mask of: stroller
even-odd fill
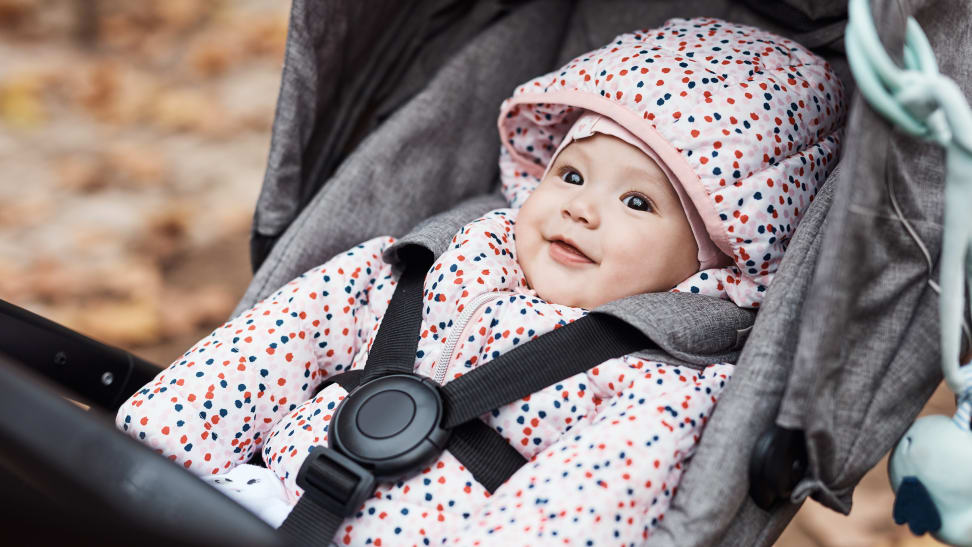
[[[236,312],[244,310],[299,273],[372,236],[405,234],[422,220],[424,228],[450,233],[477,215],[504,204],[496,189],[495,108],[514,86],[610,39],[633,25],[651,27],[671,18],[707,15],[758,26],[790,37],[828,58],[851,95],[854,87],[841,50],[846,17],[845,2],[730,0],[656,2],[579,0],[358,2],[294,0],[267,174],[254,219],[251,253],[255,275]],[[816,198],[793,237],[778,276],[786,278],[771,287],[737,359],[737,372],[718,404],[667,513],[649,541],[650,545],[770,545],[808,496],[846,514],[856,482],[894,445],[940,381],[936,297],[926,282],[933,273],[891,207],[893,198],[935,257],[940,247],[943,164],[941,150],[897,133],[856,96],[851,105],[844,157]],[[143,446],[116,432],[107,416],[159,369],[119,350],[107,347],[0,301],[0,487],[6,508],[7,530],[29,528],[33,538],[126,543],[284,545],[285,539],[239,506]],[[899,1],[875,5],[876,24],[890,52],[901,51],[906,16],[914,14],[941,55],[942,70],[969,91],[968,62],[945,45],[972,20],[972,8],[957,0]],[[50,379],[71,390],[93,409],[85,414],[56,395]],[[465,108],[470,102],[491,107]]]

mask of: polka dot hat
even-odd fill
[[[797,43],[759,29],[711,18],[671,19],[661,27],[623,34],[601,48],[574,59],[561,68],[520,85],[501,107],[499,130],[502,142],[500,165],[504,192],[513,207],[519,207],[539,182],[545,168],[574,121],[588,110],[611,118],[647,144],[681,184],[698,211],[713,242],[733,261],[729,266],[702,270],[672,289],[726,298],[743,307],[759,307],[797,224],[839,158],[841,127],[845,116],[843,88],[828,63]]]

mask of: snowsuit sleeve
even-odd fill
[[[250,459],[278,420],[310,397],[326,377],[349,368],[353,359],[375,329],[393,293],[396,279],[380,255],[395,240],[385,237],[369,240],[294,279],[262,302],[212,332],[132,396],[120,408],[116,416],[117,427],[199,475],[220,473]]]
[[[640,545],[664,515],[679,481],[685,460],[690,457],[718,396],[731,374],[731,364],[716,364],[699,371],[625,357],[628,367],[614,367],[623,374],[594,381],[606,396],[609,389],[614,396],[604,401],[586,428],[568,432],[528,462],[491,496],[478,513],[471,515],[453,535],[469,545],[562,545],[566,539],[576,545]]]

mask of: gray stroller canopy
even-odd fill
[[[380,235],[401,236],[424,220],[425,233],[450,233],[479,214],[506,204],[498,194],[496,118],[500,103],[516,85],[636,27],[653,27],[672,17],[710,16],[761,27],[795,39],[828,59],[842,79],[851,101],[843,156],[795,233],[778,275],[786,280],[771,286],[736,365],[738,370],[715,410],[664,521],[651,538],[650,545],[770,545],[809,495],[834,510],[849,513],[853,487],[898,440],[940,381],[937,299],[926,281],[935,274],[891,207],[892,195],[936,261],[942,244],[943,150],[894,131],[857,96],[842,51],[847,2],[802,0],[561,1],[557,0],[460,2],[455,0],[294,0],[284,67],[266,176],[254,219],[251,245],[255,276],[236,312],[247,308],[301,272],[366,239]],[[925,29],[943,71],[968,93],[972,92],[972,61],[958,48],[972,24],[972,6],[964,0],[872,1],[876,26],[889,52],[901,52],[906,18],[912,14]],[[807,466],[798,484],[780,489],[782,500],[769,510],[759,509],[748,494],[750,456],[761,434],[772,429],[791,433],[793,451],[806,450]]]

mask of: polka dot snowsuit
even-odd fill
[[[448,451],[427,468],[399,482],[381,484],[374,496],[342,524],[335,541],[342,545],[631,545],[641,543],[661,521],[705,423],[733,370],[729,363],[718,363],[696,370],[627,356],[610,360],[481,417],[529,461],[491,496]],[[224,473],[260,452],[268,468],[282,480],[292,504],[303,494],[294,479],[305,455],[316,445],[326,444],[330,419],[347,392],[335,383],[314,395],[325,378],[342,371],[362,368],[398,280],[381,255],[395,240],[384,236],[366,242],[305,273],[202,340],[130,398],[117,413],[117,426],[192,472],[203,475]],[[530,144],[506,134],[529,105],[507,102],[500,119],[506,148],[501,159],[504,189],[514,208],[493,211],[461,228],[424,280],[424,306],[414,371],[445,383],[517,346],[586,315],[586,310],[546,302],[531,294],[516,259],[513,230],[517,208],[537,180],[533,170],[518,162],[552,132],[520,123],[513,135],[539,139]],[[618,38],[640,49],[649,35],[636,33]],[[819,174],[790,181],[815,191]],[[667,28],[679,28],[716,20],[669,21]],[[718,294],[726,299],[726,274],[711,272],[719,281]],[[609,45],[572,64],[585,63],[616,46]],[[747,299],[758,298],[757,284],[745,282]],[[736,279],[747,279],[734,250]],[[795,225],[799,215],[785,207],[787,219]],[[697,283],[713,293],[717,284]],[[764,269],[775,271],[778,255]],[[733,247],[748,254],[746,242]],[[775,192],[766,192],[767,201],[778,198]],[[732,34],[749,27],[730,26]]]

